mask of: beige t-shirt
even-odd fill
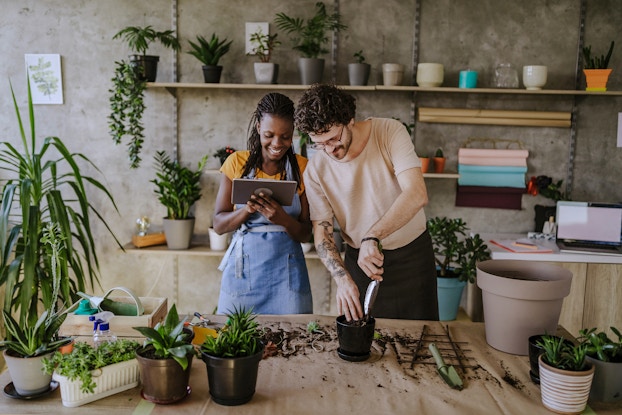
[[[401,192],[396,176],[403,171],[422,166],[416,153],[411,139],[403,125],[398,120],[379,118],[371,118],[371,131],[369,140],[361,153],[355,159],[345,162],[338,161],[331,158],[323,151],[315,153],[309,161],[304,176],[312,221],[331,221],[335,217],[342,231],[344,239],[351,246],[359,249],[361,239],[365,236],[369,228],[383,216]],[[425,214],[422,208],[406,225],[381,241],[385,249],[396,249],[404,246],[416,239],[426,228]]]

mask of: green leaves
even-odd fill
[[[622,335],[618,329],[614,327],[610,327],[613,333],[618,337],[617,341],[612,340],[604,331],[598,332],[596,328],[589,329],[583,329],[579,331],[580,337],[577,339],[587,346],[587,354],[592,357],[604,362],[622,362]]]
[[[158,199],[167,209],[167,219],[187,219],[190,214],[190,208],[201,196],[200,177],[209,155],[205,155],[199,162],[196,171],[190,170],[189,168],[181,166],[177,160],[172,161],[165,151],[158,151],[155,156],[156,179],[150,181],[156,185],[155,193],[159,195]]]
[[[251,310],[247,310],[243,307],[239,309],[236,307],[232,312],[228,314],[228,320],[226,324],[218,333],[218,337],[207,336],[204,342],[201,346],[201,351],[212,356],[232,358],[239,357],[250,356],[255,354],[261,350],[260,333],[259,326],[256,320],[256,315]]]
[[[116,33],[113,37],[113,39],[121,38],[127,43],[131,50],[135,51],[136,53],[145,55],[150,43],[157,40],[164,46],[177,51],[181,49],[178,39],[177,39],[173,30],[160,31],[156,31],[150,26],[142,27],[134,26],[125,28]]]
[[[195,350],[193,346],[189,341],[190,333],[183,331],[183,323],[179,319],[175,304],[173,304],[167,315],[166,319],[162,322],[159,322],[154,328],[146,327],[133,327],[147,338],[144,344],[144,348],[153,347],[156,357],[162,359],[173,358],[185,370],[188,366],[188,356],[194,354]]]
[[[190,41],[188,41],[192,48],[188,53],[195,57],[205,65],[211,65],[216,66],[222,56],[229,52],[232,41],[228,41],[223,38],[222,42],[214,32],[208,42],[203,36],[197,36],[197,43]]]
[[[614,46],[614,41],[611,41],[610,47],[606,56],[602,55],[600,57],[596,56],[592,57],[591,54],[591,45],[583,48],[582,53],[583,51],[584,69],[608,69],[609,61],[611,57]]]
[[[110,342],[104,342],[97,348],[83,342],[75,342],[72,353],[66,354],[62,354],[58,351],[50,358],[43,359],[45,373],[51,373],[55,371],[59,374],[68,378],[72,381],[78,379],[81,381],[80,390],[84,393],[93,393],[94,389],[97,385],[93,378],[92,371],[109,365],[126,361],[135,358],[135,351],[140,347],[139,343],[133,340],[120,339]]]
[[[558,336],[544,335],[536,342],[543,350],[543,359],[545,363],[562,370],[579,371],[584,370],[585,361],[585,357],[587,353],[587,344],[575,345],[570,341]]]
[[[340,23],[340,16],[338,12],[328,15],[325,5],[321,2],[315,3],[315,15],[306,21],[300,18],[294,18],[282,13],[276,14],[275,22],[278,28],[292,35],[291,40],[295,45],[293,49],[299,51],[306,58],[317,58],[321,55],[328,53],[328,49],[324,45],[328,43],[327,31],[339,31],[344,30],[348,27]]]
[[[142,160],[139,156],[144,139],[144,127],[142,123],[142,116],[145,108],[144,101],[144,91],[146,87],[146,82],[142,77],[142,67],[122,60],[115,63],[115,74],[112,80],[113,86],[109,91],[110,95],[109,100],[111,113],[108,118],[109,131],[115,144],[120,144],[127,135],[129,139],[128,148],[128,155],[130,163],[130,168],[137,168]]]
[[[436,265],[439,267],[439,276],[444,277],[449,276],[449,269],[454,266],[454,273],[457,274],[460,281],[468,281],[472,283],[475,281],[476,273],[476,266],[477,262],[489,259],[490,255],[488,247],[478,234],[471,236],[467,236],[468,229],[466,223],[460,218],[451,219],[444,217],[436,217],[428,220],[427,227],[432,239]]]
[[[113,235],[100,213],[88,202],[87,191],[100,190],[118,210],[112,196],[98,180],[82,174],[80,166],[87,164],[89,169],[98,170],[84,154],[71,152],[59,137],[46,137],[39,145],[35,133],[35,121],[31,93],[28,84],[28,107],[30,136],[27,135],[12,87],[11,91],[23,149],[19,149],[5,141],[0,144],[0,169],[8,179],[3,189],[0,211],[0,253],[0,285],[4,285],[5,298],[4,308],[10,315],[12,310],[19,312],[19,326],[34,325],[38,318],[38,307],[42,304],[44,309],[51,309],[57,300],[54,290],[53,271],[57,272],[59,280],[58,291],[61,302],[67,307],[71,306],[76,291],[84,291],[87,284],[93,286],[98,280],[97,269],[99,265],[91,229],[91,215],[95,214]],[[48,223],[54,223],[62,237],[59,248],[62,252],[55,267],[50,259],[50,255],[41,239]],[[114,238],[120,248],[120,243]]]

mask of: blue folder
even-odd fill
[[[527,167],[511,166],[483,166],[459,164],[458,169],[459,175],[458,184],[466,186],[483,186],[506,187],[525,188],[525,175],[527,171]]]

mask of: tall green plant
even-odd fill
[[[91,218],[93,214],[99,219],[114,238],[118,246],[122,247],[103,217],[89,201],[87,195],[93,190],[102,192],[118,211],[111,193],[97,179],[82,174],[78,162],[86,162],[98,171],[97,167],[83,154],[70,152],[59,137],[46,137],[39,146],[35,132],[35,120],[30,85],[28,85],[28,108],[30,136],[27,136],[12,86],[11,92],[21,137],[22,150],[7,141],[0,142],[0,169],[8,173],[9,178],[4,186],[0,211],[0,284],[5,286],[4,310],[10,314],[12,310],[19,312],[18,325],[35,324],[38,318],[38,306],[41,301],[44,309],[48,309],[55,300],[52,289],[52,266],[41,239],[46,224],[55,222],[64,238],[62,245],[65,257],[57,264],[60,275],[59,296],[66,307],[70,306],[77,297],[75,293],[99,283],[99,266],[91,224]]]
[[[327,31],[339,31],[344,30],[348,27],[340,22],[340,14],[336,12],[332,14],[327,13],[325,5],[321,2],[316,2],[315,7],[315,15],[311,18],[307,20],[288,16],[284,13],[279,13],[276,15],[275,22],[278,28],[293,36],[290,38],[294,44],[293,49],[298,51],[306,58],[316,58],[329,52],[325,45],[329,42]]]
[[[199,162],[195,171],[183,166],[176,160],[171,160],[169,156],[163,151],[158,151],[155,156],[156,178],[150,181],[156,185],[155,193],[159,196],[158,199],[167,209],[167,219],[187,219],[190,215],[190,209],[195,202],[201,198],[200,177],[209,155],[205,155]]]

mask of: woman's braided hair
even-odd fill
[[[250,153],[249,157],[243,169],[242,177],[247,176],[253,168],[257,169],[261,169],[263,161],[261,143],[260,137],[256,127],[266,113],[289,121],[294,122],[294,102],[288,97],[279,93],[268,93],[262,97],[258,103],[249,123],[248,130],[248,139],[247,146]],[[279,164],[278,168],[281,173],[281,180],[295,180],[298,184],[299,189],[301,186],[301,172],[292,146],[288,150],[285,156],[279,160]],[[293,178],[286,178],[286,158],[290,161],[292,168]]]
[[[333,125],[347,125],[355,116],[356,106],[354,97],[333,85],[323,84],[315,84],[304,92],[298,103],[295,113],[295,118],[296,128],[305,133],[323,134],[330,130]]]

